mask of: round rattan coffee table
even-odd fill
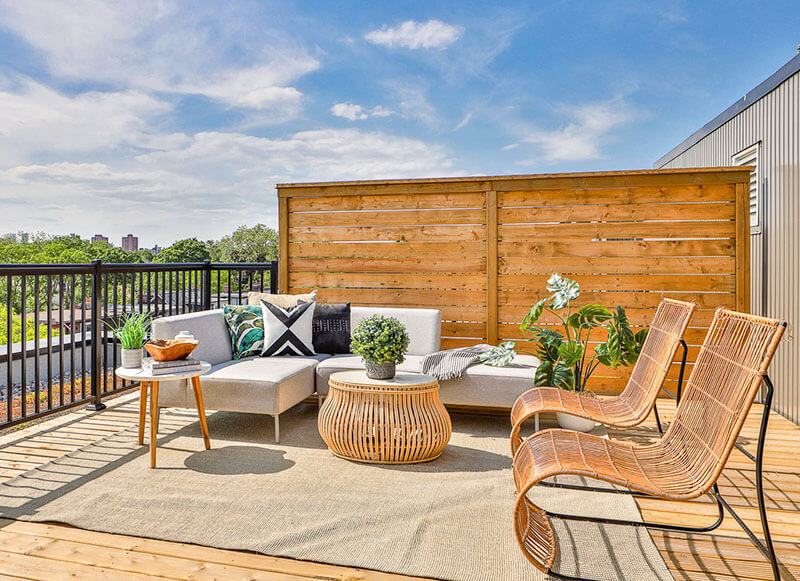
[[[391,464],[408,464],[433,460],[441,454],[450,439],[452,428],[450,418],[439,397],[439,384],[434,378],[422,374],[398,373],[392,380],[375,380],[367,378],[364,370],[333,373],[329,380],[329,393],[320,410],[318,424],[320,434],[332,453],[340,457],[361,462]]]

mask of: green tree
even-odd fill
[[[196,238],[191,238],[178,241],[171,246],[161,251],[155,259],[155,262],[162,263],[174,263],[201,262],[205,260],[209,260],[211,256],[206,244],[200,241]]]
[[[216,243],[214,250],[214,258],[219,261],[226,262],[266,262],[277,259],[278,253],[278,233],[273,229],[261,224],[257,224],[253,227],[241,226],[232,234],[224,237]]]

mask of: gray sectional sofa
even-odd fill
[[[200,378],[206,409],[265,414],[274,416],[275,440],[279,440],[279,415],[315,393],[322,399],[328,392],[328,379],[333,372],[363,368],[360,356],[351,354],[329,355],[321,354],[311,357],[253,357],[233,361],[230,335],[221,309],[217,309],[162,318],[153,321],[152,334],[154,339],[171,339],[180,331],[190,331],[201,342],[191,356],[211,363],[212,369]],[[519,395],[534,386],[534,373],[539,361],[531,355],[518,355],[511,367],[497,368],[480,364],[469,367],[461,378],[440,382],[440,397],[445,405],[491,408],[510,408]],[[398,371],[419,372],[423,356],[440,350],[441,320],[440,310],[430,309],[351,307],[351,324],[353,329],[361,319],[376,314],[394,317],[406,326],[410,341],[405,361],[397,367]],[[194,396],[189,382],[183,380],[160,383],[159,407],[195,407]]]

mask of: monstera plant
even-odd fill
[[[598,304],[586,304],[576,309],[571,305],[580,295],[579,284],[573,280],[554,274],[547,281],[547,290],[551,295],[538,301],[524,318],[521,329],[534,335],[533,341],[537,343],[536,351],[541,362],[535,374],[535,385],[540,386],[552,386],[574,391],[584,391],[591,375],[600,364],[613,368],[631,365],[637,361],[648,330],[633,332],[623,308],[618,306],[612,311]],[[538,322],[546,312],[553,315],[555,324],[543,325]],[[590,338],[597,342],[599,334],[605,334],[605,341],[595,346],[592,353],[590,345]]]

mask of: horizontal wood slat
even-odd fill
[[[482,191],[471,193],[467,192],[459,193],[438,193],[410,195],[405,193],[397,194],[391,194],[334,196],[305,198],[291,198],[289,204],[289,212],[328,212],[378,210],[421,209],[464,208],[484,208],[484,195]]]
[[[485,239],[486,229],[484,225],[451,225],[447,226],[411,226],[375,227],[371,226],[353,227],[307,228],[293,228],[289,230],[289,242],[371,241],[439,242],[465,240],[473,240],[477,241]]]
[[[279,185],[281,217],[282,272],[286,272],[284,290],[300,292],[317,287],[322,302],[350,302],[354,305],[426,307],[441,309],[443,348],[470,345],[477,341],[530,338],[519,330],[519,324],[534,302],[546,295],[545,282],[556,271],[579,281],[582,293],[574,307],[592,303],[625,307],[631,321],[638,329],[649,324],[662,297],[694,301],[698,306],[686,335],[692,358],[716,307],[739,305],[742,282],[749,274],[737,236],[742,230],[736,201],[748,176],[747,171],[720,168],[676,171],[647,171],[370,182]],[[629,370],[597,370],[594,389],[603,394],[622,390]],[[558,320],[548,315],[542,323],[553,324]]]
[[[417,242],[353,243],[328,243],[310,242],[308,243],[290,243],[289,248],[290,255],[298,258],[319,257],[375,258],[414,257],[438,257],[444,255],[483,255],[484,242],[437,242],[421,243]]]
[[[449,209],[447,210],[418,210],[347,212],[313,213],[300,213],[290,214],[290,227],[331,227],[368,225],[429,225],[452,224],[482,224],[484,219],[484,211],[480,209]]]

